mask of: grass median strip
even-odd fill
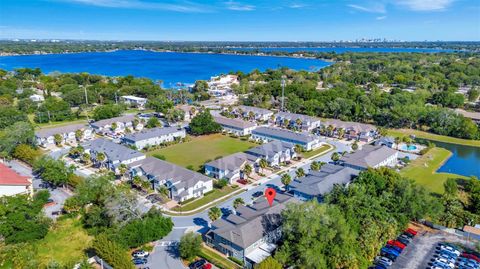
[[[326,144],[317,149],[310,151],[302,153],[301,156],[302,154],[304,158],[309,158],[320,154],[326,152],[332,148],[332,146],[328,144]]]
[[[204,195],[202,198],[194,200],[182,206],[179,206],[172,209],[174,211],[180,212],[184,212],[194,210],[211,202],[222,197],[225,197],[238,190],[240,189],[236,188],[232,188],[231,186],[227,186],[222,189],[215,189],[212,191]]]
[[[216,266],[222,269],[241,269],[241,267],[232,261],[231,261],[214,251],[209,248],[202,246],[199,256],[205,259]]]

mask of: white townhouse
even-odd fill
[[[386,146],[380,145],[372,146],[374,145],[363,145],[361,149],[349,154],[345,154],[338,162],[344,166],[359,170],[365,170],[370,167],[373,168],[377,168],[385,166],[394,167],[397,163],[398,155],[398,151],[395,150]]]
[[[145,129],[139,132],[125,135],[122,139],[122,143],[128,145],[133,146],[138,149],[142,149],[148,146],[159,145],[163,143],[170,142],[181,139],[185,138],[186,132],[184,128],[174,127],[167,127],[163,128],[159,127],[157,128],[149,129]]]
[[[255,123],[251,122],[249,122],[236,118],[228,118],[221,116],[214,116],[214,121],[221,125],[224,131],[230,133],[240,136],[250,135],[252,131],[257,127]]]
[[[88,140],[93,138],[93,134],[92,129],[88,126],[84,124],[74,124],[70,125],[52,128],[44,129],[39,130],[35,132],[35,136],[37,144],[43,147],[56,144],[54,138],[58,133],[62,138],[62,143],[69,143]],[[80,130],[81,132],[81,136],[77,138],[76,133]]]
[[[277,112],[275,121],[278,126],[285,126],[285,122],[288,122],[288,126],[297,128],[301,130],[310,131],[318,127],[320,127],[321,123],[320,119],[313,117],[301,114],[298,114],[286,112]]]
[[[259,161],[259,157],[242,152],[239,152],[234,154],[214,160],[205,164],[204,169],[206,175],[218,179],[224,179],[228,180],[231,185],[237,180],[242,180],[245,178],[245,174],[244,169],[247,164],[257,169],[256,163],[260,162]]]
[[[115,172],[118,172],[117,168],[121,164],[129,164],[147,158],[144,154],[137,151],[131,149],[122,145],[117,144],[109,140],[103,138],[100,138],[84,143],[82,145],[86,153],[90,154],[92,161],[96,166],[101,167],[105,167]],[[99,153],[103,153],[105,156],[105,160],[101,160],[97,157]]]
[[[133,127],[133,122],[135,119],[135,115],[127,115],[123,116],[107,119],[97,121],[90,124],[94,131],[98,133],[104,133],[102,134],[113,133],[121,133],[125,132],[126,128],[130,128],[132,130],[136,130],[138,131],[143,129],[143,125],[140,121],[137,126]],[[116,130],[112,130],[112,126],[115,122],[116,126]]]
[[[212,179],[201,174],[162,160],[153,157],[149,157],[142,160],[129,164],[131,177],[139,176],[145,180],[147,180],[153,184],[154,188],[158,188],[163,185],[169,189],[169,198],[174,200],[180,202],[193,198],[201,197],[206,193],[213,189],[213,181]]]
[[[257,141],[261,141],[265,143],[275,140],[296,144],[301,146],[307,151],[317,148],[323,144],[319,139],[311,135],[300,133],[295,132],[279,128],[265,127],[259,127],[252,131],[251,139]]]
[[[252,120],[263,121],[267,121],[271,119],[271,118],[274,114],[273,112],[267,109],[260,108],[249,106],[245,106],[241,106],[235,107],[233,111],[234,113],[240,115],[242,118]]]
[[[268,163],[269,166],[279,166],[281,163],[289,161],[297,156],[295,152],[295,144],[287,142],[279,141],[271,141],[271,142],[249,149],[245,153],[255,156],[261,159],[265,159]]]
[[[0,163],[0,197],[5,196],[11,196],[21,194],[26,194],[32,197],[33,193],[33,189],[32,182],[31,178],[17,174],[16,172],[2,163]]]
[[[144,108],[148,100],[146,98],[138,97],[130,95],[125,95],[127,96],[122,96],[120,97],[123,102],[128,105],[131,106],[142,108]]]

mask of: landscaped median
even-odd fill
[[[325,153],[330,150],[334,148],[333,146],[329,144],[325,144],[318,148],[317,149],[306,152],[304,152],[300,155],[304,155],[302,156],[307,159],[314,157],[323,153]]]
[[[401,174],[406,177],[410,178],[414,180],[419,184],[424,186],[430,191],[442,194],[444,191],[443,183],[449,178],[459,178],[463,179],[467,177],[455,174],[443,173],[435,173],[441,167],[444,162],[448,160],[452,153],[444,148],[436,147],[429,150],[426,154],[411,162],[408,166],[401,170]]]
[[[202,197],[186,203],[183,205],[173,208],[172,207],[172,211],[175,211],[181,214],[182,213],[190,214],[197,213],[191,211],[201,211],[207,205],[212,206],[211,202],[215,201],[217,203],[221,202],[229,198],[233,195],[245,191],[239,188],[234,188],[230,186],[226,186],[221,189],[214,189],[206,194]],[[223,197],[225,199],[219,199]]]

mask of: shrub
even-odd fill
[[[93,247],[98,256],[105,260],[109,264],[114,268],[123,269],[133,269],[135,268],[131,261],[129,256],[126,250],[121,247],[120,245],[113,241],[109,240],[105,234],[99,234],[93,242]]]
[[[200,251],[202,240],[201,236],[192,232],[191,232],[184,234],[181,238],[179,246],[180,257],[187,260],[191,260],[196,256],[197,256]]]
[[[225,179],[219,179],[221,180],[216,180],[214,183],[214,187],[218,189],[223,189],[226,185],[227,187],[228,181]]]

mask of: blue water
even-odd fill
[[[8,70],[24,67],[41,68],[44,73],[56,71],[65,73],[70,72],[84,72],[112,76],[121,76],[130,75],[149,78],[155,80],[162,80],[165,87],[170,87],[179,82],[186,83],[192,83],[200,79],[208,79],[213,76],[234,71],[250,72],[255,69],[262,71],[282,67],[287,67],[297,70],[316,70],[331,64],[322,60],[279,57],[213,54],[160,52],[155,52],[135,50],[127,50],[125,51],[64,54],[8,56],[0,57],[0,68]]]
[[[401,149],[405,151],[412,151],[417,149],[418,148],[414,145],[410,145],[408,146],[404,144],[405,145],[402,145]]]
[[[276,51],[293,52],[305,51],[310,52],[333,52],[337,53],[354,52],[379,52],[383,53],[404,52],[430,53],[447,52],[454,52],[454,50],[445,49],[423,48],[366,48],[344,47],[329,48],[325,47],[295,47],[297,48],[289,47],[283,47],[281,48],[231,48],[237,50],[243,50],[247,51],[254,50],[258,50],[268,52]]]
[[[442,172],[458,174],[466,176],[477,176],[480,180],[480,148],[478,147],[454,144],[431,141],[438,146],[446,149],[452,152],[452,156],[436,171],[438,172]]]

